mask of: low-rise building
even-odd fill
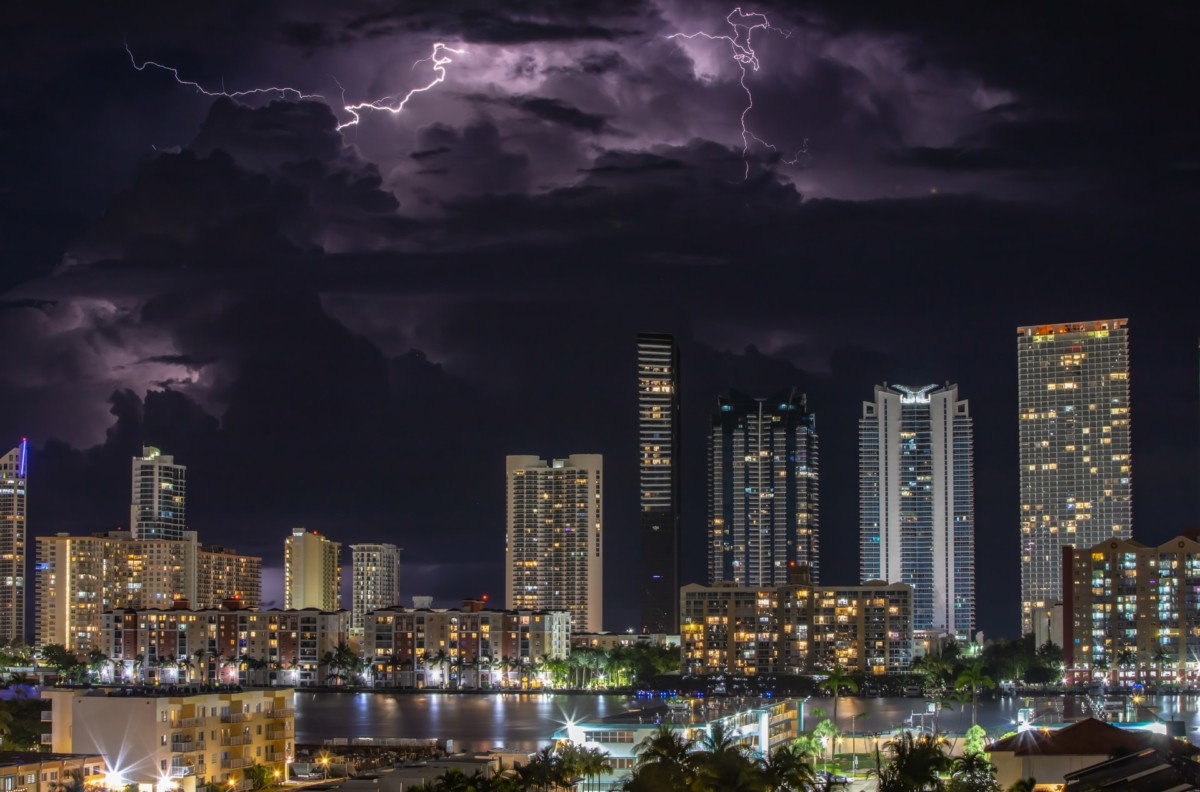
[[[540,684],[530,672],[539,661],[569,657],[571,613],[533,610],[505,611],[486,609],[480,601],[466,601],[463,609],[391,608],[374,611],[366,616],[363,653],[371,664],[377,684],[401,687],[536,687]]]
[[[680,647],[680,636],[661,633],[612,633],[608,632],[592,633],[584,633],[574,632],[571,636],[571,648],[585,648],[609,651],[614,649],[638,646],[663,647]]]
[[[347,611],[327,612],[314,609],[294,610],[250,610],[234,599],[221,609],[191,610],[180,604],[169,610],[117,610],[103,614],[101,648],[112,666],[106,681],[157,681],[169,683],[190,682],[255,685],[309,686],[327,684],[329,671],[321,659],[349,640],[349,615]]]
[[[71,780],[78,777],[84,788],[102,785],[105,779],[106,767],[103,757],[97,754],[46,753],[22,751],[0,751],[0,789],[9,792],[57,792],[68,787]]]
[[[784,699],[766,706],[756,707],[738,707],[732,700],[700,702],[676,706],[662,705],[601,718],[568,723],[552,735],[556,741],[565,740],[579,746],[598,748],[608,753],[608,765],[614,769],[616,781],[630,773],[636,762],[636,748],[644,740],[655,735],[660,727],[664,725],[691,741],[695,750],[699,750],[706,734],[719,723],[734,741],[744,746],[753,756],[768,756],[780,747],[791,744],[799,735],[798,700]]]
[[[52,704],[50,747],[56,753],[85,753],[102,757],[105,765],[105,786],[116,790],[128,784],[146,785],[158,788],[165,784],[191,792],[205,784],[218,784],[232,792],[252,789],[246,770],[256,764],[265,765],[275,778],[286,778],[287,766],[294,756],[294,690],[289,688],[226,691],[207,693],[172,693],[160,688],[95,688],[91,689],[48,689],[41,694]]]
[[[901,672],[910,667],[913,651],[912,587],[877,581],[858,586],[816,586],[800,583],[779,587],[748,588],[724,582],[714,586],[688,585],[681,589],[681,632],[683,672],[695,674],[727,673],[745,675],[808,673],[837,666],[852,673],[880,674]]]

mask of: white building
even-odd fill
[[[564,611],[572,613],[573,629],[594,632],[602,630],[603,612],[602,495],[602,455],[574,454],[565,459],[556,459],[549,463],[535,456],[507,456],[507,530],[505,575],[506,609]]]
[[[158,539],[181,540],[186,529],[186,466],[175,464],[173,456],[163,454],[156,447],[143,447],[143,456],[132,458],[132,489],[130,529],[134,539]]]
[[[284,596],[286,609],[314,608],[325,611],[337,611],[340,607],[340,543],[334,542],[314,531],[307,531],[303,528],[294,528],[291,536],[285,540],[285,585]]]
[[[399,605],[399,571],[400,549],[392,544],[350,544],[352,563],[351,577],[352,584],[351,630],[355,636],[363,634],[365,616],[372,611]]]
[[[0,457],[0,641],[25,641],[26,547],[26,518],[28,441],[23,438],[20,445]]]
[[[1062,553],[1065,546],[1092,547],[1110,538],[1131,539],[1132,528],[1131,430],[1128,333],[1127,319],[1110,319],[1085,322],[1018,327],[1018,365],[1022,634],[1034,631],[1034,615],[1063,601]]]
[[[928,385],[915,388],[903,385],[875,386],[874,401],[863,403],[859,427],[860,449],[860,581],[882,580],[906,583],[914,590],[914,625],[917,630],[943,630],[966,642],[973,635],[975,596],[974,531],[973,428],[967,400],[959,400],[957,385]]]

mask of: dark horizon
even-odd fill
[[[727,5],[649,0],[537,4],[515,11],[472,0],[386,9],[355,1],[326,9],[274,3],[169,9],[146,3],[117,13],[88,4],[14,9],[0,51],[5,177],[0,192],[0,438],[31,438],[29,536],[110,529],[128,520],[129,456],[150,443],[189,466],[189,522],[205,542],[232,546],[278,569],[287,530],[300,525],[349,541],[388,541],[404,548],[402,591],[448,602],[502,590],[504,455],[604,453],[606,465],[606,614],[615,630],[640,623],[636,333],[674,334],[683,360],[681,584],[704,579],[704,434],[718,395],[734,388],[758,396],[793,387],[806,395],[820,435],[822,581],[854,582],[858,571],[857,420],[876,383],[957,383],[975,425],[977,623],[987,636],[1016,636],[1019,612],[1016,328],[1025,325],[1129,317],[1134,540],[1157,544],[1197,524],[1200,471],[1200,322],[1188,276],[1200,253],[1193,227],[1200,204],[1200,108],[1190,96],[1192,9],[1151,7],[1126,20],[1075,4],[901,7],[891,3],[767,2],[742,10],[770,20],[730,41]],[[362,108],[369,99],[408,97],[402,112]],[[298,90],[216,96],[275,84]]]

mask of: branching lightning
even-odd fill
[[[347,103],[341,84],[334,79],[342,93],[342,110],[351,117],[337,125],[337,131],[360,124],[362,111],[385,111],[393,115],[398,115],[415,95],[430,91],[447,78],[446,66],[453,61],[449,54],[461,55],[466,54],[465,50],[450,47],[440,41],[433,45],[431,56],[414,61],[413,69],[424,63],[430,63],[433,75],[428,83],[411,89],[398,100],[394,95],[357,103]],[[126,51],[135,70],[142,71],[152,67],[170,73],[178,84],[192,88],[204,96],[212,97],[243,98],[258,95],[274,95],[280,98],[297,100],[316,99],[325,100],[324,95],[306,93],[297,88],[272,86],[251,88],[232,92],[208,89],[199,83],[182,78],[177,68],[148,60],[139,63],[126,42]]]
[[[759,13],[744,13],[739,6],[726,16],[726,21],[732,29],[732,35],[715,35],[703,31],[689,34],[677,33],[670,35],[669,39],[689,39],[702,38],[714,41],[724,41],[729,43],[733,58],[740,71],[739,83],[747,98],[747,103],[740,116],[741,134],[743,145],[742,153],[745,166],[745,179],[749,176],[750,163],[747,155],[752,141],[776,152],[780,151],[777,147],[756,135],[747,124],[747,117],[754,107],[753,95],[746,81],[748,70],[759,71],[760,62],[752,44],[753,31],[760,29],[771,30],[789,39],[791,33],[771,25],[767,17]],[[782,156],[780,161],[793,166],[807,151],[807,140],[805,145],[790,157]]]

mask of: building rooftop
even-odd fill
[[[1040,336],[1067,333],[1076,333],[1125,328],[1128,322],[1128,318],[1119,318],[1080,322],[1071,322],[1024,326],[1018,327],[1018,334]]]
[[[1151,732],[1123,729],[1093,718],[1088,718],[1057,730],[1029,729],[999,740],[987,747],[987,752],[1011,752],[1018,756],[1045,755],[1100,755],[1109,756],[1115,753],[1134,753],[1149,748],[1157,748],[1173,754],[1192,756],[1200,753],[1200,749],[1186,742]]]
[[[28,751],[0,751],[0,766],[32,764],[49,761],[57,761],[81,759],[83,760],[100,758],[100,754],[66,753],[59,753]]]

